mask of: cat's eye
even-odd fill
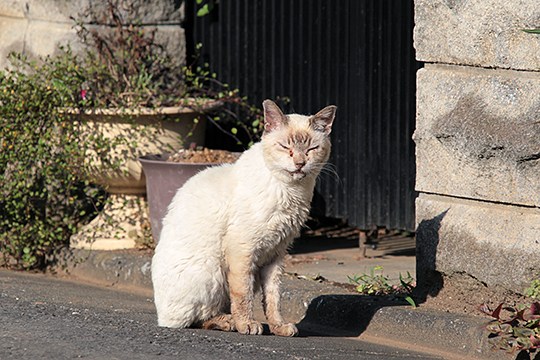
[[[310,148],[308,148],[307,153],[311,152],[312,151],[316,150],[320,147],[318,145],[316,146],[314,146]]]
[[[291,149],[287,146],[283,144],[278,142],[277,144],[283,149],[285,150],[289,150]]]

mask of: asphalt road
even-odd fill
[[[436,359],[437,357],[345,338],[312,336],[305,334],[295,338],[283,338],[270,335],[252,336],[194,329],[169,329],[157,327],[154,307],[151,298],[141,293],[131,293],[69,281],[46,275],[20,273],[0,270],[0,359],[160,359],[251,359],[409,359]]]

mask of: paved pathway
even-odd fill
[[[282,338],[270,335],[260,336],[246,336],[233,333],[187,329],[165,329],[156,327],[154,307],[151,300],[143,294],[121,292],[113,289],[91,286],[45,276],[10,272],[0,269],[0,359],[72,359],[79,358],[102,359],[251,359],[434,359],[438,358],[406,350],[336,337],[317,337],[301,331],[303,337],[293,338]]]

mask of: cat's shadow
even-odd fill
[[[379,310],[383,308],[395,306],[403,306],[407,304],[404,300],[383,296],[371,297],[359,295],[349,295],[322,295],[315,298],[311,301],[303,318],[297,325],[300,337],[316,336],[339,337],[356,337],[364,332]]]

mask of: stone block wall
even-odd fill
[[[8,64],[6,57],[12,51],[21,52],[31,57],[44,56],[55,53],[60,45],[70,44],[77,51],[81,46],[77,38],[74,28],[74,22],[70,17],[79,18],[79,14],[90,7],[95,8],[103,7],[106,3],[102,0],[93,1],[89,0],[0,0],[0,68],[4,68]],[[134,3],[138,12],[137,17],[143,25],[153,29],[157,27],[156,38],[167,50],[170,55],[180,63],[185,63],[185,38],[184,29],[180,26],[184,16],[183,1],[158,0],[154,1],[134,0],[125,0],[125,2]],[[107,31],[106,23],[87,26],[96,27],[100,30]]]
[[[419,284],[428,286],[431,279],[441,275],[448,278],[455,274],[463,274],[474,278],[488,286],[521,292],[535,279],[540,278],[540,35],[524,33],[522,29],[540,27],[540,3],[536,0],[523,0],[518,3],[502,0],[415,0],[415,42],[417,59],[426,63],[417,75],[417,124],[414,136],[417,154],[417,177],[416,188],[420,195],[417,200],[417,271]]]

